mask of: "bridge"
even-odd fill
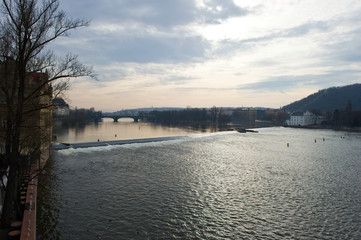
[[[133,122],[138,122],[140,118],[141,120],[145,118],[149,117],[151,116],[139,115],[110,115],[106,114],[108,115],[103,115],[102,118],[111,118],[115,121],[113,122],[118,122],[118,119],[123,118],[131,118],[135,121]]]

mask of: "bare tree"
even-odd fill
[[[215,124],[216,122],[217,124],[218,118],[219,108],[218,108],[215,106],[214,106],[210,109],[211,121],[211,122]]]
[[[0,59],[1,63],[0,82],[0,100],[6,116],[4,127],[4,156],[3,163],[10,165],[10,170],[1,221],[4,226],[9,224],[16,205],[16,191],[18,187],[20,171],[23,163],[20,157],[25,148],[30,152],[35,150],[38,146],[26,146],[26,137],[20,137],[24,129],[24,120],[40,109],[51,107],[51,104],[34,103],[40,97],[52,91],[55,96],[67,89],[69,78],[88,76],[94,77],[92,68],[87,67],[78,62],[77,56],[68,55],[63,59],[58,58],[48,49],[48,45],[60,37],[68,35],[71,30],[88,25],[88,21],[68,18],[64,12],[59,9],[59,0],[2,0],[0,20]],[[26,81],[35,73],[45,73],[47,77],[34,88],[28,89]]]

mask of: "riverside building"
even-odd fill
[[[49,158],[51,151],[52,129],[52,87],[48,81],[49,78],[47,73],[39,72],[27,72],[24,87],[24,101],[22,115],[23,115],[20,130],[20,154],[28,156],[37,160],[41,168]],[[14,123],[16,111],[19,107],[18,100],[18,95],[19,81],[16,80],[17,75],[15,70],[16,64],[10,60],[5,62],[0,62],[0,176],[1,178],[8,168],[8,163],[6,163],[4,157],[6,150],[6,135],[11,134],[11,130],[10,122]]]

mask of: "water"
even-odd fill
[[[265,128],[256,133],[241,134],[236,132],[209,133],[186,136],[176,140],[162,142],[59,151],[55,152],[47,167],[47,174],[40,178],[41,185],[39,190],[38,239],[361,239],[361,134],[335,131],[276,128]]]
[[[55,122],[53,126],[53,135],[56,136],[56,142],[61,143],[95,142],[99,140],[102,141],[106,141],[130,139],[136,139],[171,136],[181,136],[194,133],[209,132],[216,131],[211,128],[198,128],[173,127],[145,122],[134,122],[134,120],[129,118],[130,119],[119,119],[117,123],[110,119],[103,119],[103,121],[98,123],[91,123],[69,127],[61,125],[61,122]]]

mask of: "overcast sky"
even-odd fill
[[[70,52],[78,55],[82,62],[93,66],[98,76],[98,80],[86,79],[77,79],[72,82],[72,88],[68,94],[71,106],[84,107],[94,107],[98,110],[113,111],[129,108],[148,107],[211,107],[215,105],[221,107],[271,107],[278,108],[325,88],[346,85],[361,82],[361,0],[177,0],[61,0],[61,7],[70,17],[91,19],[90,27],[75,30],[69,37],[58,39],[52,47],[58,55]]]

